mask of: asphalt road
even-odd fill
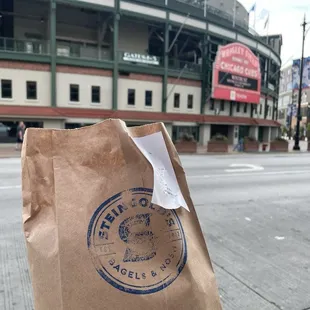
[[[265,154],[263,155],[207,156],[183,156],[182,160],[186,171],[193,199],[203,228],[217,278],[224,310],[301,310],[310,309],[310,161],[310,154],[295,154],[279,155]],[[18,159],[0,159],[0,310],[33,310],[32,297],[21,224],[20,163]]]

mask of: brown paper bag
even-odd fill
[[[163,125],[155,124],[128,129],[121,120],[108,120],[97,125],[75,130],[27,129],[22,153],[23,207],[23,220],[36,310],[100,310],[105,309],[118,310],[217,310],[221,309],[215,278],[206,246],[190,196],[184,173],[176,151]],[[164,138],[178,183],[190,211],[181,208],[169,210],[151,203],[154,178],[153,169],[150,163],[133,142],[132,137],[143,137],[160,131]]]

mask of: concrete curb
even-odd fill
[[[295,151],[291,150],[287,152],[265,151],[267,152],[224,152],[214,152],[198,153],[192,154],[194,153],[179,153],[179,155],[184,155],[188,156],[192,155],[195,156],[199,155],[200,156],[208,156],[221,155],[219,156],[226,155],[241,155],[239,156],[246,155],[271,155],[280,154],[284,155],[301,154],[310,154],[310,152],[306,151]]]
[[[297,152],[292,151],[288,152],[240,152],[232,153],[234,152],[224,153],[216,153],[218,152],[213,153],[213,152],[202,154],[182,153],[178,155],[185,156],[206,156],[204,157],[213,156],[228,156],[235,155],[239,156],[252,155],[263,155],[261,156],[268,155],[296,155],[301,154],[305,155],[306,154],[310,154],[310,152],[306,152],[302,151],[303,152]],[[12,153],[2,153],[2,155],[0,151],[0,159],[11,158],[20,158],[21,154],[20,153],[16,151],[16,153],[10,152]]]
[[[17,151],[16,152],[15,147],[0,147],[0,158],[20,158],[21,156],[21,151]]]
[[[17,154],[16,155],[6,154],[8,155],[4,154],[0,154],[0,159],[11,158],[21,158],[21,156]]]

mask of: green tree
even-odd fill
[[[281,129],[282,136],[286,136],[288,133],[288,128],[286,126],[282,126]]]
[[[306,130],[307,128],[306,132],[307,130],[307,138],[310,139],[310,122],[309,124],[308,122]]]

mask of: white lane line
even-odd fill
[[[283,240],[286,238],[283,236],[275,236],[275,239],[278,240]]]
[[[238,169],[227,169],[224,171],[228,173],[241,172],[245,172],[260,171],[264,170],[264,168],[260,166],[249,164],[231,164],[230,167],[233,168],[240,168]]]
[[[17,189],[21,188],[21,185],[17,185],[13,186],[0,186],[0,190],[6,190],[13,189]]]
[[[272,171],[266,172],[268,171],[262,172],[253,172],[243,173],[219,174],[207,175],[203,175],[187,176],[188,179],[194,179],[209,178],[226,177],[230,177],[249,176],[254,176],[281,175],[287,175],[302,174],[306,174],[310,173],[310,170],[298,170],[300,171],[294,170],[296,171],[293,170],[289,171]]]

